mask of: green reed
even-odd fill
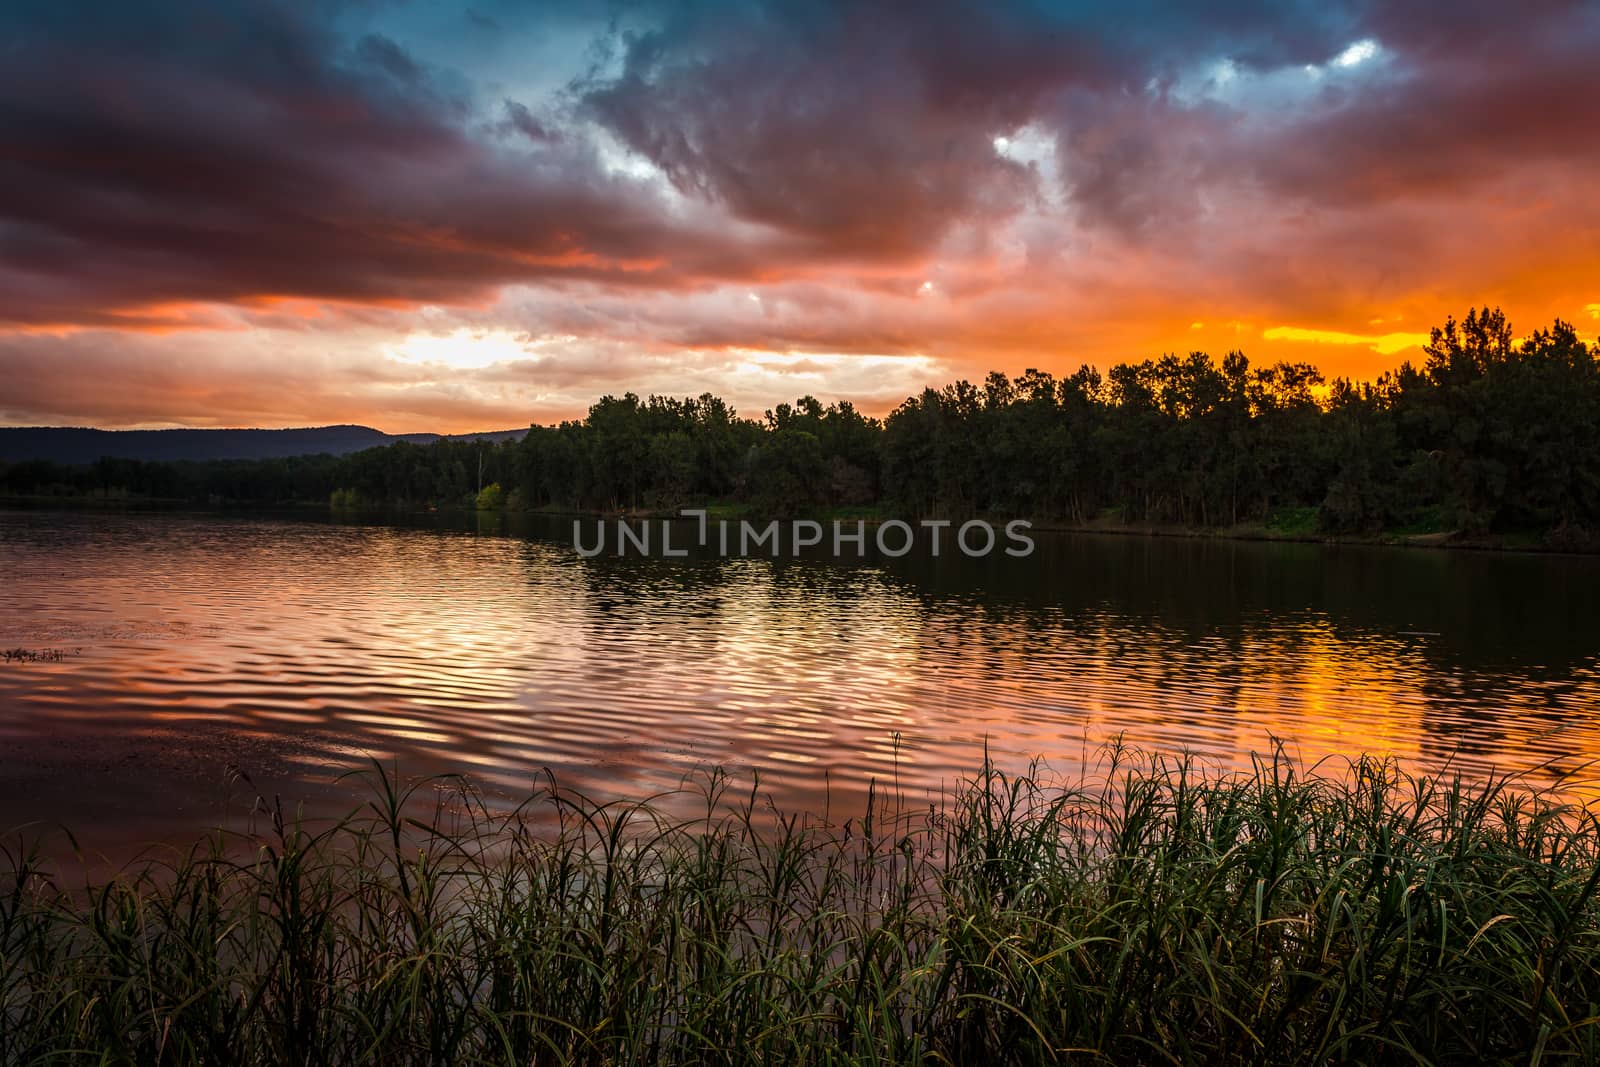
[[[987,766],[937,804],[872,795],[865,814],[837,826],[777,811],[718,771],[694,780],[695,816],[668,815],[683,799],[601,804],[551,783],[514,813],[494,810],[469,791],[371,773],[372,803],[362,812],[321,830],[276,811],[247,849],[218,837],[176,862],[144,865],[100,885],[63,886],[33,849],[10,846],[0,867],[0,1061],[183,1063],[1125,1063],[1544,1062],[1600,1060],[1600,825],[1589,815],[1508,787],[1406,775],[1392,763],[1364,758],[1335,774],[1304,776],[1280,754],[1237,776],[1113,749],[1095,779],[1069,785]]]

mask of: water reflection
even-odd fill
[[[0,822],[59,819],[115,839],[182,833],[216,819],[227,795],[280,792],[325,807],[350,802],[336,775],[372,756],[417,773],[460,771],[512,797],[545,765],[586,790],[635,794],[671,787],[692,767],[713,762],[758,769],[777,803],[848,809],[870,778],[895,774],[904,790],[936,789],[972,769],[983,748],[1012,765],[1039,754],[1068,775],[1112,736],[1239,766],[1278,738],[1307,762],[1377,750],[1420,766],[1525,772],[1584,798],[1600,791],[1600,684],[1597,680],[1599,562],[1594,559],[1042,534],[1033,559],[941,557],[835,563],[806,559],[582,560],[570,551],[570,523],[504,517],[500,532],[207,517],[0,513],[0,647],[73,648],[62,661],[0,664]]]

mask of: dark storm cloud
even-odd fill
[[[660,272],[662,248],[700,245],[643,184],[607,174],[586,145],[567,142],[517,154],[494,150],[469,136],[468,102],[441,89],[424,65],[389,39],[371,35],[345,41],[288,7],[245,4],[96,8],[92,16],[41,6],[13,20],[0,65],[0,317],[22,322],[117,322],[128,307],[286,295],[359,302],[448,301],[481,298],[506,281],[560,274],[585,277]]]
[[[1351,20],[1325,5],[1232,4],[1143,12],[1137,3],[1085,17],[1082,7],[933,3],[910,10],[893,4],[776,4],[730,11],[698,6],[681,10],[660,29],[628,40],[622,74],[587,87],[586,112],[663,170],[681,191],[715,200],[737,215],[803,236],[824,250],[894,258],[929,251],[953,225],[1006,218],[1033,192],[1034,175],[996,151],[993,139],[1040,117],[1060,118],[1060,100],[1075,96],[1090,108],[1113,107],[1213,48],[1247,66],[1269,67],[1321,59],[1348,42]],[[1133,175],[1158,149],[1153,136],[1128,159],[1103,159]],[[1085,203],[1104,198],[1087,181]]]
[[[349,302],[481,301],[507,281],[576,278],[672,287],[688,279],[760,277],[817,262],[890,262],[927,253],[953,225],[984,227],[1015,212],[1034,191],[1035,175],[994,152],[993,135],[1033,118],[1045,98],[1066,88],[1123,89],[1176,63],[1197,35],[1234,40],[1246,61],[1268,63],[1327,50],[1329,21],[1281,6],[1221,5],[1203,17],[1122,13],[1099,21],[1047,6],[934,4],[910,12],[899,5],[680,6],[660,13],[660,28],[628,40],[623,74],[583,85],[581,110],[662,169],[679,189],[738,219],[778,230],[755,245],[671,211],[652,187],[606,170],[585,137],[565,137],[521,102],[504,100],[494,129],[521,134],[512,151],[474,136],[469,95],[383,33],[347,38],[331,29],[330,8],[232,0],[222,3],[30,5],[10,15],[0,74],[0,244],[0,317],[22,323],[172,324],[171,305],[294,296]],[[462,16],[475,30],[501,18],[472,9]]]
[[[1295,125],[1249,146],[1255,171],[1278,191],[1322,203],[1357,207],[1396,198],[1460,194],[1515,172],[1539,177],[1551,169],[1591,167],[1600,162],[1600,123],[1592,103],[1600,86],[1596,49],[1600,42],[1600,4],[1547,3],[1530,5],[1504,26],[1504,6],[1467,3],[1452,9],[1449,17],[1403,21],[1391,12],[1374,19],[1375,31],[1400,56],[1401,68],[1394,76],[1362,90],[1333,95]]]

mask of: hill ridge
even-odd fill
[[[226,428],[110,429],[62,426],[0,427],[0,462],[14,463],[43,460],[72,465],[88,464],[103,458],[166,462],[263,459],[322,454],[342,455],[370,448],[400,443],[425,444],[444,439],[499,441],[522,438],[527,429],[499,430],[460,434],[417,432],[392,434],[359,424],[344,423],[321,426],[278,428]]]

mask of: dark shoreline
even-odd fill
[[[1257,523],[1225,527],[1191,527],[1163,524],[1104,521],[1029,520],[1033,532],[1224,541],[1257,542],[1586,556],[1600,554],[1600,536],[1587,535],[1552,544],[1550,531],[1513,531],[1477,535],[1451,531],[1403,533],[1338,534],[1281,530]],[[334,511],[322,502],[289,502],[269,507],[222,502],[206,505],[182,500],[64,497],[0,497],[0,510],[29,511],[99,511],[271,517],[345,515],[366,520],[424,516],[512,515],[529,517],[645,521],[682,518],[678,509],[583,510],[579,509],[506,509],[487,511],[465,508],[362,508],[347,512]],[[890,518],[872,509],[847,509],[784,517],[780,521],[798,520],[863,522],[872,527]],[[708,508],[710,520],[766,522],[778,517],[734,508],[720,515],[715,505],[686,505]],[[1014,516],[977,515],[995,524],[1010,521]]]

